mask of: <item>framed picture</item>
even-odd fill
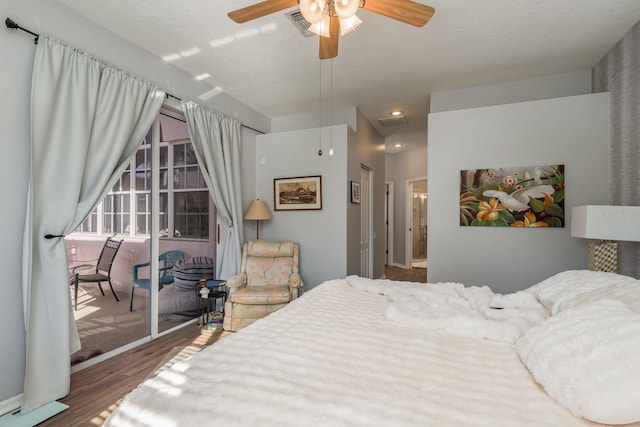
[[[356,181],[351,181],[351,202],[354,203],[359,204],[360,202],[360,183]]]
[[[564,207],[565,189],[564,177],[566,172],[563,164],[547,165],[464,170],[460,171],[461,182],[460,189],[460,215],[459,220],[461,226],[486,226],[490,227],[535,228],[565,227],[565,211]]]
[[[308,176],[304,177],[279,178],[274,179],[274,210],[318,210],[322,209],[321,176]]]

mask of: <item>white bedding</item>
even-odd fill
[[[349,284],[346,280],[333,280],[316,287],[281,310],[238,332],[144,383],[130,394],[104,423],[106,427],[143,426],[166,427],[203,425],[228,426],[573,426],[596,425],[573,415],[551,399],[535,381],[519,357],[513,344],[472,337],[465,337],[429,328],[417,322],[387,320],[384,315],[394,303],[383,292],[365,291]],[[384,287],[389,282],[373,281],[373,287]]]

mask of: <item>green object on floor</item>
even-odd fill
[[[44,405],[25,414],[21,414],[19,409],[6,414],[0,417],[0,427],[32,427],[46,420],[68,408],[69,406],[56,401],[54,401]]]

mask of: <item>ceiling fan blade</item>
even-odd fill
[[[339,26],[339,18],[336,16],[330,16],[330,37],[326,37],[320,36],[319,57],[321,59],[329,59],[338,56],[338,43],[340,27]]]
[[[272,13],[298,5],[298,0],[267,0],[239,9],[229,12],[228,16],[237,23],[242,23],[265,16]]]
[[[363,8],[371,12],[378,14],[403,22],[419,27],[424,26],[435,13],[435,9],[431,7],[409,0],[365,0]]]

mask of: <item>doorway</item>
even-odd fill
[[[385,223],[385,266],[394,264],[393,259],[394,229],[394,182],[389,181],[385,183],[385,215],[384,219]]]
[[[361,266],[360,277],[372,278],[373,274],[372,255],[373,257],[372,242],[372,211],[371,194],[372,170],[361,164],[360,178],[361,190],[360,206],[361,224],[361,240],[360,244]]]
[[[412,268],[427,268],[427,209],[428,199],[427,178],[418,178],[416,179],[407,181],[407,216],[406,220],[408,225],[406,242],[407,254],[406,264]]]

